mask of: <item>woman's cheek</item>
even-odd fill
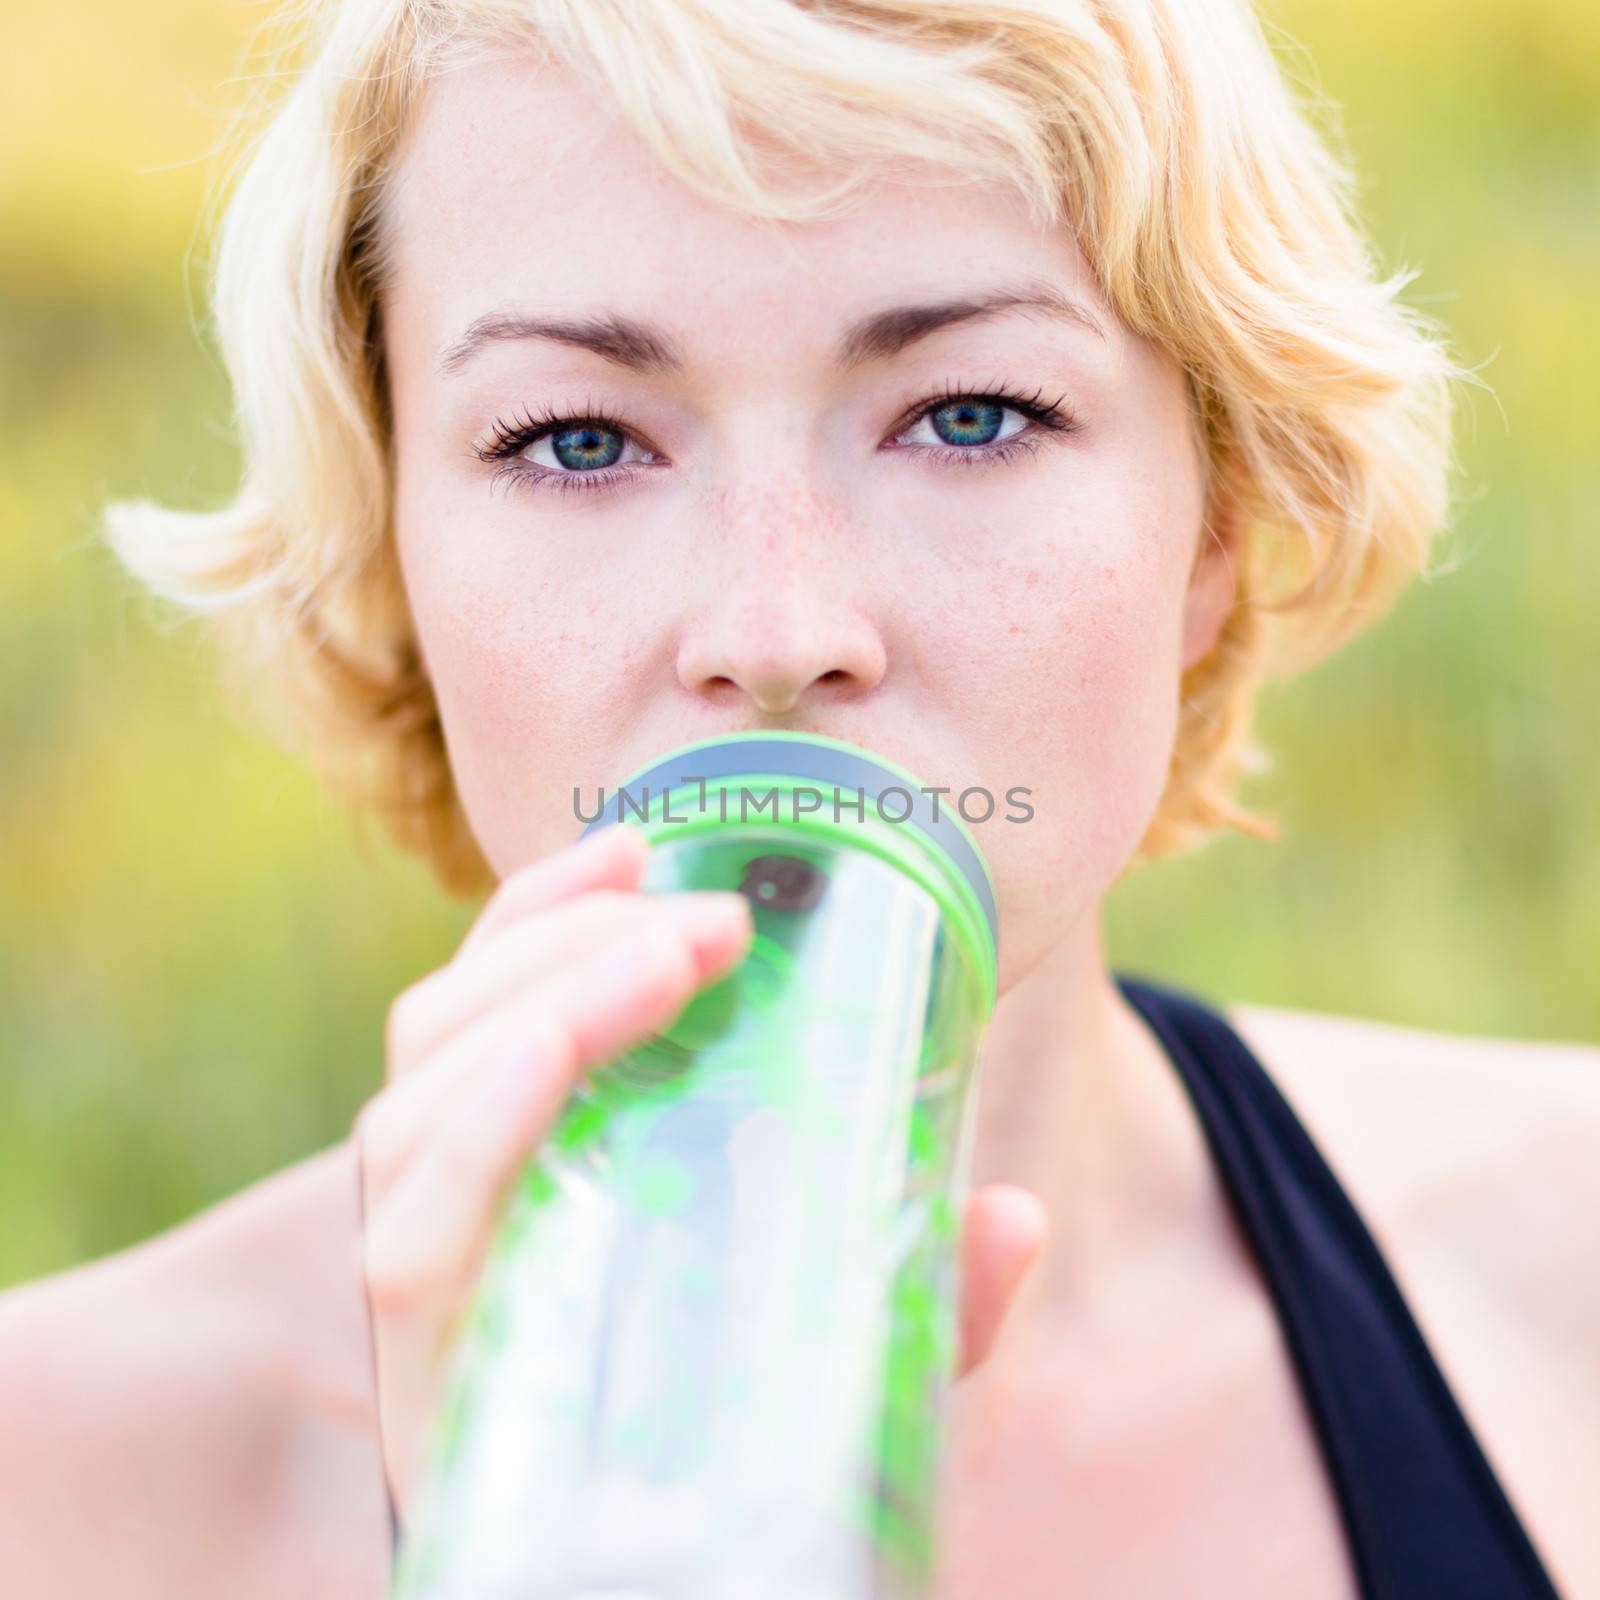
[[[993,730],[989,749],[999,797],[1013,784],[1028,786],[1033,814],[1025,823],[995,822],[980,833],[1016,931],[1025,946],[1056,937],[1113,884],[1142,837],[1164,789],[1176,723],[1177,670],[1170,587],[1158,565],[1127,559],[1097,561],[1069,570],[1054,582],[1030,576],[1049,567],[1023,568],[1008,587],[1008,604],[997,611],[1014,649],[1007,667],[1010,689],[969,714]]]
[[[441,555],[438,541],[416,542],[405,568],[409,600],[431,680],[457,793],[481,848],[498,872],[520,853],[529,815],[555,805],[539,772],[539,757],[550,731],[542,702],[559,703],[560,680],[581,670],[576,641],[558,641],[562,625],[544,612],[535,595],[486,582],[484,571]]]

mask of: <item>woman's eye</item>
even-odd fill
[[[622,461],[626,450],[632,442],[621,430],[596,422],[581,422],[553,429],[532,440],[516,452],[516,457],[544,470],[561,475],[587,473],[611,467]],[[648,453],[641,450],[629,460],[647,459]]]
[[[944,402],[923,413],[896,442],[961,447],[983,447],[1008,440],[1027,426],[1027,420],[1017,408],[983,396],[970,396]],[[1008,432],[1001,433],[1004,417],[1009,411],[1018,424]],[[917,429],[927,428],[932,437],[916,437]]]

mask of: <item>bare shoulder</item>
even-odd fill
[[[1503,1039],[1435,1032],[1371,1019],[1239,1004],[1225,1013],[1347,1178],[1397,1222],[1414,1209],[1433,1211],[1452,1194],[1464,1202],[1493,1192],[1497,1204],[1554,1205],[1564,1191],[1562,1214],[1574,1220],[1573,1204],[1600,1206],[1600,1164],[1594,1159],[1600,1132],[1600,1047],[1577,1042]]]
[[[371,1437],[358,1276],[351,1280],[355,1231],[353,1178],[341,1147],[304,1161],[132,1249],[0,1295],[0,1542],[9,1583],[38,1600],[92,1593],[128,1596],[221,1593],[240,1596],[378,1594],[382,1574],[364,1572],[382,1546],[382,1501]]]
[[[1593,1532],[1592,1487],[1600,1472],[1600,1231],[1600,1048],[1582,1043],[1460,1036],[1351,1017],[1239,1004],[1224,1013],[1289,1100],[1363,1216],[1497,1474],[1563,1592],[1600,1594],[1600,1541]]]

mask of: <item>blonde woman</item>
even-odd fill
[[[690,738],[770,726],[842,737],[949,783],[1033,790],[1033,820],[979,831],[998,886],[1003,958],[964,1244],[964,1341],[940,1514],[940,1600],[1512,1598],[1599,1594],[1600,1371],[1592,1240],[1600,1203],[1600,1075],[1592,1049],[1450,1038],[1346,1018],[1215,1005],[1104,965],[1099,906],[1124,871],[1232,828],[1271,833],[1235,803],[1257,689],[1352,638],[1422,569],[1449,510],[1451,356],[1376,268],[1350,210],[1351,178],[1304,120],[1242,0],[330,0],[252,145],[221,230],[214,303],[248,461],[235,502],[206,516],[114,506],[109,537],[134,574],[214,629],[223,665],[309,758],[483,910],[459,950],[395,999],[384,1076],[346,1141],[156,1241],[0,1301],[0,1545],[7,1594],[354,1599],[381,1594],[447,1356],[510,1178],[543,1137],[573,1076],[661,1022],[741,953],[749,924],[714,895],[663,910],[638,893],[642,845],[624,829],[575,847],[570,797]]]

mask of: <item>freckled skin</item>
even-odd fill
[[[992,184],[920,189],[880,182],[843,218],[764,227],[705,202],[660,168],[645,144],[575,83],[518,60],[480,65],[434,83],[404,158],[397,207],[398,267],[386,317],[397,426],[397,532],[403,570],[467,812],[489,860],[502,875],[574,838],[571,789],[607,783],[677,742],[756,725],[813,730],[872,747],[936,784],[987,786],[1002,802],[978,833],[998,883],[1005,988],[1093,910],[1136,846],[1161,793],[1174,733],[1180,670],[1209,645],[1229,600],[1226,563],[1208,558],[1189,581],[1200,530],[1202,476],[1180,368],[1114,318],[1067,230],[1035,231],[1021,201]],[[1095,309],[1111,341],[1024,312],[936,332],[895,359],[845,376],[831,369],[831,349],[845,323],[880,307],[1028,278],[1045,276]],[[593,402],[627,424],[626,480],[609,494],[506,487],[468,450],[521,412],[581,416]],[[669,328],[693,364],[687,381],[630,373],[591,353],[534,341],[493,343],[453,379],[436,374],[437,357],[483,311],[509,306],[575,315],[610,307]],[[1055,436],[1008,409],[1001,431],[1031,430],[1039,450],[973,469],[933,457],[950,439],[905,418],[951,385],[981,395],[997,384],[1069,409],[1082,431]],[[1005,823],[1005,790],[1031,788],[1032,822]],[[547,442],[531,451],[547,470],[564,471]]]

